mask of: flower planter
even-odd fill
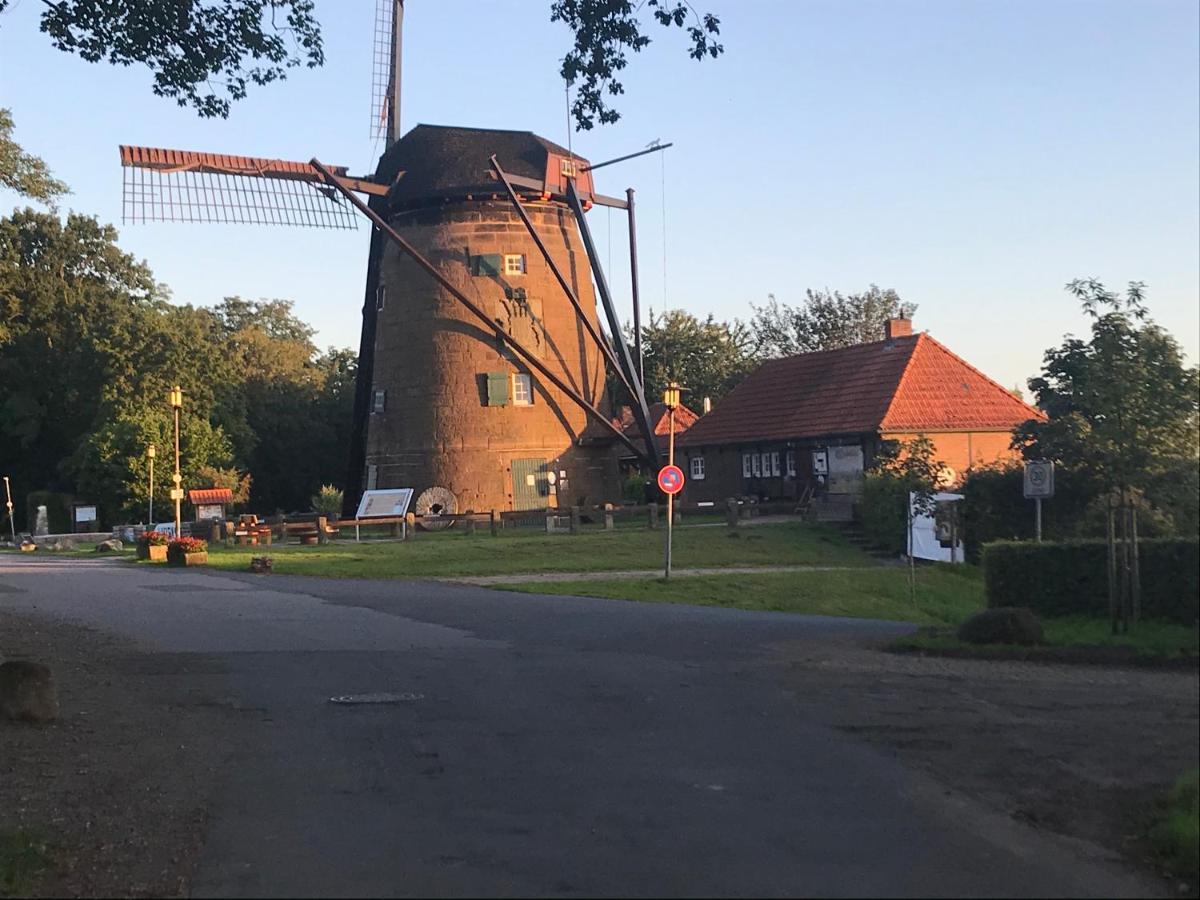
[[[186,567],[208,564],[208,554],[206,550],[200,552],[167,554],[167,560],[169,566]]]
[[[136,549],[136,558],[140,560],[148,560],[154,562],[164,562],[167,558],[167,545],[145,545],[139,542]]]

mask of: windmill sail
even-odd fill
[[[326,184],[323,178],[309,163],[271,159],[121,145],[120,151],[123,174],[122,221],[128,224],[151,222],[225,223],[356,229],[358,220],[354,210]],[[376,186],[347,177],[345,167],[335,168],[334,174],[356,188],[375,191]]]
[[[371,137],[375,139],[384,138],[387,147],[399,139],[400,73],[400,63],[403,8],[403,0],[376,0],[376,9],[372,60]]]

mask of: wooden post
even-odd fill
[[[327,518],[324,516],[318,516],[316,521],[317,529],[317,540],[318,544],[325,544],[328,542],[327,525]]]
[[[389,535],[392,537],[397,538],[401,537],[401,522],[394,520],[389,523]]]
[[[604,503],[604,530],[609,531],[614,530],[613,505],[610,503]]]
[[[492,537],[498,537],[500,520],[496,510],[492,509],[489,514],[489,528]]]
[[[273,530],[269,528],[262,530],[262,537],[263,543],[267,546],[271,546],[273,541]]]
[[[572,505],[569,510],[570,519],[569,524],[570,534],[579,534],[581,529],[581,511],[579,505]]]
[[[474,536],[476,529],[476,525],[474,513],[468,513],[464,523],[464,531],[467,536]]]
[[[658,526],[658,508],[657,503],[652,503],[648,505],[649,527],[652,530],[657,530]]]
[[[736,498],[731,497],[726,500],[726,523],[729,528],[734,529],[739,528],[739,506]]]
[[[209,538],[210,542],[215,545],[221,541],[221,525],[219,521],[214,521],[211,526]]]
[[[408,512],[405,516],[405,523],[404,536],[405,540],[411,540],[415,539],[417,529],[416,526],[416,518],[414,512]]]

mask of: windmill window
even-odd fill
[[[503,262],[501,254],[483,254],[470,256],[470,268],[472,276],[499,276]]]
[[[697,456],[690,459],[690,472],[692,480],[704,480],[705,476],[705,460],[703,456]]]
[[[386,390],[377,389],[373,391],[372,402],[372,413],[377,414],[385,412],[386,408],[386,400],[387,394]]]
[[[504,259],[504,275],[522,275],[526,273],[526,258],[524,254],[505,254]]]
[[[378,312],[384,310],[386,302],[386,285],[381,284],[377,287],[376,296],[376,308]]]
[[[743,478],[749,478],[752,474],[752,466],[751,459],[752,455],[748,453],[742,453],[742,462]]]
[[[487,406],[492,407],[503,407],[509,404],[509,377],[507,373],[486,373],[487,399]]]
[[[529,374],[514,374],[512,377],[512,385],[513,389],[512,396],[514,406],[531,406],[533,403],[533,397],[531,377]]]
[[[574,160],[568,159],[562,159],[560,163],[560,172],[562,176],[575,177],[577,173],[576,166]]]

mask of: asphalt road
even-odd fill
[[[519,594],[434,582],[372,582],[202,573],[101,562],[37,561],[0,556],[0,606],[70,620],[139,640],[166,671],[219,671],[238,725],[231,764],[214,790],[209,833],[193,888],[193,896],[725,895],[1048,896],[1143,896],[1156,886],[1081,847],[989,812],[904,767],[896,758],[804,717],[772,663],[777,643],[890,634],[906,627],[885,623]],[[383,692],[402,695],[396,704],[342,705],[330,697]],[[830,703],[854,704],[850,690]]]

